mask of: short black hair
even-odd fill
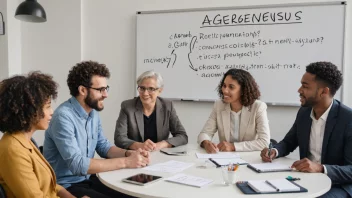
[[[219,84],[217,88],[218,94],[221,99],[223,99],[222,87],[224,83],[225,78],[229,75],[233,78],[232,79],[237,81],[241,87],[241,94],[240,98],[242,106],[247,106],[252,105],[255,101],[255,100],[260,98],[260,93],[259,88],[255,80],[249,72],[241,69],[229,69],[224,75]]]
[[[306,68],[306,72],[316,75],[316,80],[321,82],[330,89],[330,93],[333,97],[342,84],[343,80],[343,76],[341,72],[341,71],[338,70],[337,66],[330,62],[316,62],[309,64]]]
[[[28,76],[18,75],[4,80],[0,82],[0,131],[11,133],[21,131],[29,131],[33,125],[39,122],[44,116],[43,108],[46,102],[51,99],[56,99],[57,95],[57,88],[58,86],[51,75],[43,74],[38,71],[28,73]]]
[[[82,85],[88,87],[92,85],[91,80],[93,76],[99,76],[103,77],[110,78],[110,74],[109,70],[106,66],[105,64],[101,64],[97,62],[91,61],[85,61],[78,63],[74,66],[73,66],[69,72],[67,80],[67,84],[69,88],[70,92],[71,95],[75,97],[79,95],[78,87]]]

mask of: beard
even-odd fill
[[[316,91],[315,97],[309,97],[307,98],[301,94],[299,95],[304,97],[305,102],[303,105],[301,102],[301,106],[304,107],[312,107],[318,103],[317,101],[318,95],[318,91]]]
[[[305,103],[300,105],[303,107],[311,107],[315,105],[316,103],[314,98],[310,97],[311,98],[305,98]]]
[[[99,99],[95,99],[91,97],[90,92],[88,92],[88,94],[86,98],[85,97],[84,102],[91,108],[96,110],[97,111],[102,111],[104,108],[104,106],[100,107],[98,105]]]

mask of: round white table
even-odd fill
[[[124,169],[96,174],[102,183],[111,188],[122,193],[137,197],[188,197],[217,198],[234,197],[238,198],[243,197],[249,198],[250,197],[283,197],[287,198],[294,197],[316,197],[324,194],[331,188],[331,181],[325,174],[319,173],[285,172],[263,173],[257,173],[243,165],[239,166],[237,180],[244,181],[250,180],[273,179],[281,179],[290,176],[302,179],[294,182],[309,190],[305,193],[281,193],[275,194],[247,195],[243,194],[235,184],[227,186],[222,183],[223,180],[221,170],[211,163],[207,163],[207,168],[199,168],[198,166],[205,164],[206,159],[198,159],[195,154],[196,152],[205,153],[205,150],[196,145],[187,145],[188,156],[169,156],[157,151],[151,153],[151,165],[158,163],[166,162],[170,160],[174,160],[194,163],[194,165],[182,172],[189,175],[201,177],[214,180],[208,185],[200,188],[173,183],[162,180],[145,186],[140,186],[123,182],[121,180],[138,173],[143,173],[160,176],[166,178],[175,174],[170,173],[156,172],[139,169]],[[236,152],[243,159],[250,163],[262,163],[260,156],[260,152]],[[284,164],[291,165],[295,160],[285,157],[274,160]]]

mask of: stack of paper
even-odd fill
[[[184,174],[178,174],[176,175],[175,175],[166,179],[166,181],[182,184],[197,187],[202,187],[211,183],[213,180],[208,179],[199,177],[192,176]]]
[[[208,154],[196,153],[197,158],[203,159],[207,159],[211,158],[214,159],[229,158],[227,159],[232,158],[237,158],[241,157],[237,154],[230,152],[218,152],[220,153],[212,154]]]
[[[145,170],[153,171],[162,172],[174,173],[181,172],[186,169],[192,166],[195,163],[187,163],[179,161],[171,160],[170,161],[163,163],[156,164],[142,168]]]
[[[291,192],[300,191],[300,188],[289,181],[285,179],[274,179],[270,180],[256,180],[248,181],[248,185],[255,191],[260,193],[279,192]]]

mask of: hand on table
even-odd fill
[[[226,141],[224,141],[220,142],[217,146],[217,149],[218,147],[219,151],[226,152],[230,152],[235,151],[235,147],[233,143],[230,143]]]

